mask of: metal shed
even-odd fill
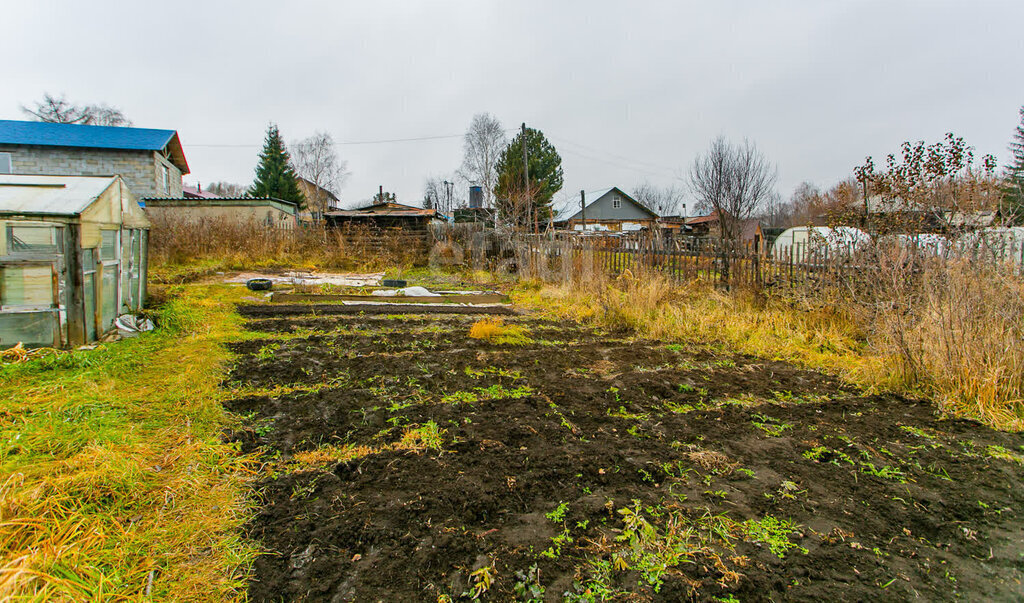
[[[70,176],[0,175],[0,348],[16,345],[70,347],[94,341],[113,328],[116,316],[140,310],[146,297],[149,220],[120,176]]]

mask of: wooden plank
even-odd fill
[[[66,230],[67,236],[65,242],[65,268],[68,279],[67,324],[68,344],[73,348],[87,343],[85,320],[84,292],[83,257],[81,246],[80,226],[76,224],[69,224]]]
[[[511,300],[507,296],[500,294],[462,294],[431,296],[381,296],[346,294],[310,294],[275,292],[271,298],[271,302],[300,302],[311,303],[337,301],[383,302],[394,303],[467,303],[474,304],[497,303],[507,303]]]
[[[432,306],[413,304],[357,304],[353,305],[331,304],[302,304],[280,305],[269,304],[255,305],[243,304],[236,307],[242,317],[263,317],[315,315],[388,314],[458,314],[481,315],[514,315],[517,313],[509,306],[464,306],[460,305]]]

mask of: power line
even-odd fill
[[[466,134],[459,134],[403,138],[374,140],[354,141],[345,141],[335,142],[337,146],[379,144],[423,141],[447,139],[459,138],[463,138]],[[262,144],[192,144],[186,145],[190,147],[219,148],[260,148],[264,145]],[[506,129],[505,132],[512,132],[518,130],[515,128],[510,129]]]
[[[628,163],[657,171],[674,172],[675,168],[657,164],[640,161],[599,149],[598,149],[572,141],[560,136],[551,135],[550,138],[560,141],[562,143],[571,145],[592,153],[596,153],[612,157],[619,161]],[[597,160],[606,161],[595,157],[590,157]],[[679,174],[673,173],[672,176],[675,177]]]
[[[337,146],[350,145],[358,145],[379,144],[420,141],[435,140],[457,138],[464,136],[460,134],[458,135],[450,135],[419,137],[413,138],[390,139],[359,141],[347,141],[335,142]],[[260,148],[264,145],[262,144],[189,144],[188,147],[225,148]]]
[[[636,172],[641,172],[651,176],[656,176],[676,178],[678,174],[671,174],[666,171],[657,171],[637,166],[624,165],[623,161],[618,160],[606,159],[589,155],[570,149],[563,148],[563,152],[578,156],[588,160],[596,161],[626,169],[626,170]]]

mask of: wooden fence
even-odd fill
[[[988,264],[1001,264],[1017,275],[1024,276],[1024,250],[1019,258],[1004,256],[984,259],[984,252],[965,255],[939,254],[924,248],[881,248],[873,246],[835,245],[810,246],[801,243],[766,254],[749,245],[727,245],[715,240],[693,238],[677,239],[606,237],[572,237],[556,238],[526,235],[516,239],[515,255],[520,271],[528,275],[543,278],[566,278],[585,267],[601,270],[610,275],[619,275],[627,270],[650,269],[659,271],[678,281],[706,280],[727,286],[782,287],[812,286],[856,273],[869,273],[879,267],[881,255],[886,254],[887,261],[898,261],[913,268],[927,262],[944,262],[955,259]]]

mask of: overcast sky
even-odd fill
[[[753,140],[779,168],[779,192],[786,197],[804,179],[825,187],[847,176],[867,154],[879,160],[905,140],[936,141],[950,130],[1003,163],[1024,95],[1024,1],[678,2],[533,1],[331,2],[94,2],[5,2],[0,118],[23,119],[19,107],[49,92],[83,103],[101,102],[120,107],[137,126],[178,130],[192,171],[185,182],[224,180],[249,184],[268,122],[276,123],[289,143],[323,129],[341,143],[447,136],[431,140],[338,145],[352,173],[341,194],[347,204],[369,198],[380,184],[406,202],[420,202],[425,177],[451,173],[461,162],[463,133],[476,112],[492,112],[510,131],[523,122],[544,132],[561,153],[566,178],[559,199],[615,185],[628,191],[645,179],[663,186],[677,181],[714,136]]]

